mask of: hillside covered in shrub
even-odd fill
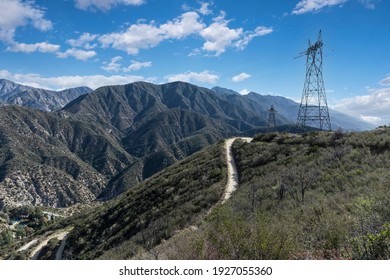
[[[177,237],[158,249],[164,253],[164,258],[183,259],[390,259],[390,128],[381,128],[371,132],[354,133],[330,132],[311,132],[304,135],[276,133],[259,135],[250,143],[236,141],[233,147],[239,175],[240,186],[229,202],[219,207],[208,217],[199,230]]]

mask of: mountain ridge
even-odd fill
[[[45,111],[54,111],[60,109],[74,99],[81,95],[92,92],[92,89],[85,87],[78,87],[66,89],[60,91],[56,91],[32,87],[19,84],[13,82],[5,79],[0,79],[0,103],[34,108]]]
[[[3,192],[3,200],[12,197],[12,193],[3,191],[14,189],[26,194],[21,200],[25,203],[64,206],[78,201],[80,190],[75,190],[77,199],[73,199],[49,198],[53,191],[50,186],[46,186],[48,195],[37,199],[37,191],[43,184],[42,175],[33,172],[50,165],[51,173],[64,176],[69,177],[67,185],[74,186],[78,184],[84,188],[83,192],[90,192],[88,202],[94,199],[109,200],[178,161],[196,152],[225,138],[267,131],[267,103],[257,100],[266,98],[253,93],[247,97],[219,87],[218,94],[211,90],[187,83],[179,82],[157,85],[145,82],[139,82],[123,85],[101,87],[90,93],[80,95],[57,112],[45,113],[22,107],[2,106],[0,124],[2,149],[0,151],[0,182]],[[277,124],[289,131],[294,131],[292,121],[282,115],[277,115]],[[298,105],[292,101],[281,97],[275,97],[284,107],[279,105],[278,111]],[[93,186],[85,179],[86,184],[78,182],[80,172],[87,178],[95,178],[99,182],[98,186]],[[19,180],[15,174],[18,160],[20,164],[20,171],[29,175],[24,179]],[[25,87],[9,82],[4,84],[8,86]],[[33,197],[29,196],[23,188],[31,190]],[[17,180],[28,182],[18,187]]]
[[[273,105],[279,115],[277,115],[276,119],[280,118],[281,116],[286,118],[290,123],[295,124],[298,114],[300,104],[292,100],[282,96],[264,95],[255,92],[251,92],[246,95],[242,95],[232,90],[220,87],[216,87],[211,90],[215,90],[216,93],[226,99],[238,98],[238,96],[243,96],[239,99],[245,99],[255,103],[251,106],[261,106],[267,110]],[[369,123],[343,113],[330,109],[329,109],[331,121],[334,130],[340,128],[344,130],[351,131],[359,131],[370,130],[375,128],[375,126]]]

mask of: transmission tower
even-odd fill
[[[271,129],[276,127],[276,113],[277,111],[275,110],[273,105],[270,106],[272,107],[268,110],[269,114],[268,121],[267,131],[269,131]]]
[[[306,55],[307,59],[306,66],[306,77],[300,106],[297,121],[297,126],[307,126],[316,127],[322,130],[331,130],[331,124],[327,102],[322,72],[323,56],[323,46],[321,30],[320,30],[317,42],[312,45],[309,39],[309,46],[307,50],[301,53],[299,57]]]

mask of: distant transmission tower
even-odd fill
[[[322,130],[331,130],[331,124],[327,102],[322,72],[323,56],[323,46],[321,30],[320,29],[318,41],[312,45],[309,39],[309,46],[307,50],[301,53],[299,57],[306,55],[307,56],[306,69],[306,77],[300,106],[297,121],[297,126],[307,126],[316,127]]]
[[[267,131],[271,131],[269,130],[276,127],[276,118],[275,116],[277,111],[275,110],[273,105],[270,106],[272,107],[268,110],[269,114],[268,121]]]

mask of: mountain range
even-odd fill
[[[9,104],[29,107],[44,111],[54,111],[60,109],[74,99],[83,94],[92,93],[92,89],[85,87],[80,87],[62,90],[63,91],[55,91],[36,88],[15,83],[4,79],[0,79],[0,104]]]
[[[25,204],[63,207],[77,203],[88,203],[97,199],[108,200],[141,182],[176,162],[222,139],[236,135],[252,135],[267,128],[268,108],[273,104],[277,110],[277,125],[292,127],[299,104],[283,97],[265,96],[253,93],[243,96],[233,91],[221,88],[208,89],[181,82],[158,85],[144,82],[140,82],[124,85],[102,87],[92,92],[87,88],[71,89],[59,92],[49,91],[19,85],[6,80],[0,80],[0,95],[4,101],[0,109],[0,205],[16,206]],[[335,124],[345,124],[344,129],[366,129],[370,126],[351,117],[340,114],[334,114]],[[71,98],[75,98],[59,110],[52,112],[42,112],[55,110]],[[12,101],[25,100],[16,106],[8,105]],[[34,110],[28,106],[42,110]]]
[[[290,99],[281,96],[269,95],[263,95],[254,92],[253,91],[243,97],[250,102],[254,106],[263,110],[268,109],[273,105],[277,112],[276,120],[280,119],[283,115],[290,123],[296,123],[298,113],[300,104]],[[331,109],[329,109],[330,116],[333,130],[337,130],[338,128],[349,131],[361,131],[373,129],[376,126],[348,115]],[[230,101],[237,99],[241,100],[241,95],[234,91],[219,87],[215,87],[211,89],[221,96],[221,97]]]

